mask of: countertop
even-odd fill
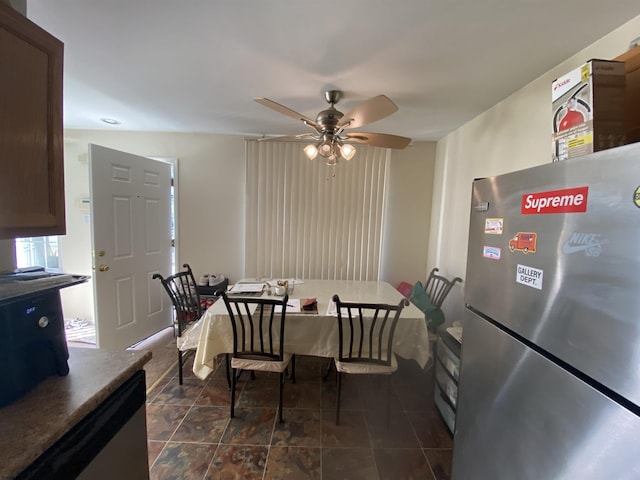
[[[0,305],[11,302],[16,301],[34,294],[41,294],[50,291],[59,289],[86,282],[89,280],[90,276],[67,274],[59,274],[48,277],[29,280],[16,280],[9,276],[0,276]]]
[[[151,351],[110,351],[95,349],[69,348],[69,374],[64,377],[53,376],[46,379],[14,403],[0,409],[0,480],[13,478],[33,462],[68,431],[93,410],[113,392],[151,359]]]

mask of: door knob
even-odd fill
[[[109,266],[104,264],[101,264],[99,267],[99,271],[104,272],[108,271],[109,270]]]

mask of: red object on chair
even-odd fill
[[[402,282],[398,285],[397,290],[401,293],[407,298],[409,298],[412,292],[413,288],[413,286],[406,282]]]

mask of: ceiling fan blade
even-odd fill
[[[318,127],[315,121],[293,110],[278,103],[273,101],[266,98],[256,98],[254,100],[262,105],[272,109],[278,112],[308,124],[314,128],[318,128]]]
[[[395,135],[375,133],[354,132],[352,133],[346,133],[347,141],[351,142],[367,144],[380,147],[399,149],[405,148],[411,141],[411,138],[404,137]]]
[[[361,103],[345,114],[338,123],[338,127],[344,125],[351,120],[347,128],[357,128],[377,121],[397,111],[398,109],[394,102],[384,95],[379,95]]]
[[[258,142],[267,141],[286,141],[290,140],[313,141],[317,141],[317,136],[313,133],[303,133],[303,134],[283,136],[268,137],[258,138]]]

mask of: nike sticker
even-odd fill
[[[601,234],[591,233],[574,232],[569,239],[564,244],[562,248],[562,252],[568,255],[583,251],[585,256],[594,257],[600,256],[603,246],[608,244],[609,240]]]

